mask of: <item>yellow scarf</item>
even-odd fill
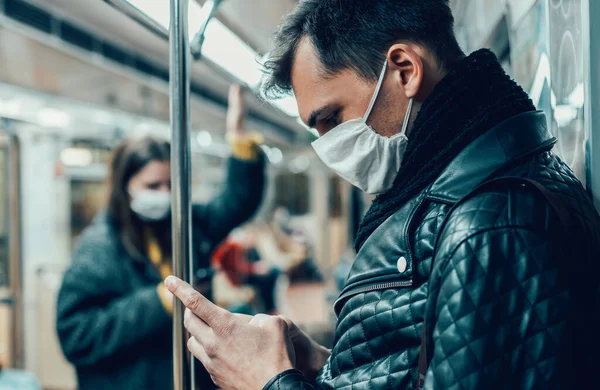
[[[146,233],[147,248],[148,256],[152,263],[156,266],[160,273],[162,278],[164,279],[170,275],[172,275],[171,260],[169,257],[164,258],[161,250],[157,240],[151,231],[147,230]]]

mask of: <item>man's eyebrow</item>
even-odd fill
[[[332,108],[333,106],[334,105],[330,104],[315,110],[311,113],[307,122],[307,126],[310,128],[314,128],[316,124],[317,120],[322,113]]]

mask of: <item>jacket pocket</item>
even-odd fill
[[[395,281],[390,281],[372,282],[355,286],[349,286],[345,288],[334,303],[334,311],[337,317],[338,316],[342,308],[347,300],[352,297],[359,294],[382,290],[411,287],[413,284],[413,280],[397,280]]]

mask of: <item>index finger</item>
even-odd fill
[[[227,311],[215,305],[207,299],[190,285],[177,277],[170,276],[165,279],[165,285],[169,291],[173,294],[188,308],[198,317],[211,327],[222,325],[223,322],[228,320],[231,314]]]

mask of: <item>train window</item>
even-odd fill
[[[584,111],[585,95],[584,82],[583,31],[582,24],[584,19],[581,0],[573,0],[568,2],[549,2],[539,1],[528,12],[517,25],[511,35],[511,62],[513,74],[517,82],[529,90],[532,99],[538,108],[546,112],[549,128],[558,140],[554,150],[573,170],[579,179],[585,184],[587,178],[586,151],[587,136],[585,128],[586,115]]]
[[[97,213],[105,207],[105,183],[100,181],[71,180],[71,231],[72,243],[75,243],[77,238],[86,227],[90,224]]]
[[[277,176],[275,182],[276,193],[275,194],[275,204],[279,206],[285,206],[292,215],[304,215],[309,213],[309,202],[310,198],[309,191],[309,177],[305,174],[284,173]]]
[[[582,0],[572,0],[560,6],[551,6],[547,15],[549,19],[549,46],[552,95],[556,100],[553,105],[551,97],[552,116],[552,123],[551,130],[558,140],[555,151],[571,168],[584,185],[586,180],[586,150],[587,136],[584,125],[586,118],[584,111],[585,95],[584,84],[583,29]]]
[[[76,150],[83,151],[90,156],[89,162],[85,165],[90,165],[97,164],[102,165],[109,166],[112,156],[113,150],[107,146],[101,145],[96,145],[91,141],[82,140],[82,141],[73,142],[69,148],[66,148],[71,151],[75,149]]]
[[[9,191],[8,158],[8,150],[0,145],[0,287],[6,287],[9,283],[9,232],[8,195]]]

